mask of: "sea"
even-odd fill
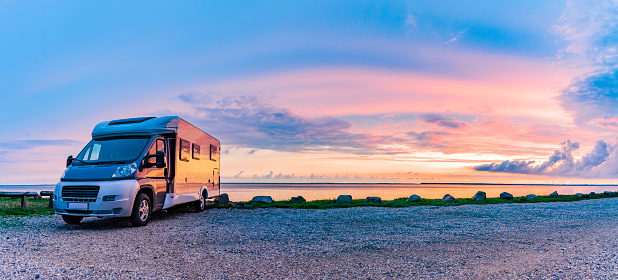
[[[470,198],[478,191],[485,191],[488,197],[499,197],[500,193],[507,192],[515,196],[524,196],[529,194],[542,195],[548,195],[554,191],[566,195],[578,193],[584,193],[610,191],[618,191],[618,185],[570,185],[522,184],[408,184],[374,184],[306,183],[291,184],[287,183],[222,183],[220,193],[227,193],[231,201],[249,201],[255,196],[270,196],[275,200],[287,200],[295,196],[303,196],[307,201],[330,199],[335,199],[340,195],[352,195],[353,199],[363,199],[367,197],[380,197],[384,200],[390,200],[407,197],[416,194],[423,198],[433,199],[441,198],[448,193],[456,198]],[[0,191],[14,191],[18,192],[31,191],[53,191],[56,185],[0,185]]]

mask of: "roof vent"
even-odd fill
[[[109,122],[109,125],[132,124],[133,123],[140,123],[157,117],[139,117],[137,118],[131,118],[115,120]]]

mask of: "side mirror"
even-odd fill
[[[148,168],[154,167],[159,168],[164,168],[166,167],[165,160],[165,155],[161,153],[157,153],[153,155],[148,155],[146,160],[145,167]]]
[[[69,167],[75,159],[76,158],[71,157],[73,156],[71,155],[69,156],[68,157],[66,163],[66,167]]]

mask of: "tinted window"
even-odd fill
[[[189,141],[182,139],[181,138],[180,156],[180,160],[187,161],[189,161],[191,154],[191,144]]]

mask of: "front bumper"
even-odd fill
[[[90,217],[130,217],[136,193],[140,189],[137,180],[115,180],[113,181],[62,181],[57,184],[54,192],[55,198],[53,204],[54,209],[57,214]],[[96,186],[99,186],[98,193],[86,196],[85,192],[80,193],[79,188],[82,187],[91,189]],[[62,193],[65,186],[72,187],[78,191]],[[115,196],[112,201],[103,201],[103,197]]]

